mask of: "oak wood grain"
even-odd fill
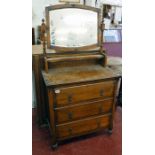
[[[72,121],[83,118],[88,117],[95,115],[99,115],[110,112],[112,109],[113,99],[108,99],[106,100],[99,100],[91,102],[86,102],[79,104],[78,104],[74,106],[73,105],[66,107],[66,106],[61,108],[57,108],[55,109],[56,111],[57,123],[60,124],[65,122]]]
[[[91,64],[82,67],[80,66],[65,67],[63,68],[54,68],[50,69],[48,73],[47,73],[44,71],[42,71],[42,74],[44,78],[45,82],[47,86],[56,85],[66,84],[73,83],[86,82],[98,80],[101,80],[119,77],[121,75],[117,75],[117,73],[113,72],[110,68],[101,66],[100,64],[94,65],[95,64],[89,65]]]
[[[56,97],[57,105],[58,106],[63,106],[67,104],[74,104],[78,102],[94,99],[104,98],[113,97],[115,81],[105,81],[107,82],[102,82],[98,83],[90,84],[83,85],[70,87],[61,87],[55,88]],[[70,102],[69,100],[69,96],[71,97]]]
[[[87,132],[95,130],[101,128],[108,127],[109,123],[109,117],[110,119],[109,115],[101,115],[101,116],[89,118],[90,119],[84,119],[77,122],[74,122],[62,125],[57,126],[56,128],[58,135],[56,135],[60,138],[66,137],[68,136],[72,136],[78,134],[82,134],[83,132]]]

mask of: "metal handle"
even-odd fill
[[[71,103],[72,101],[72,95],[69,95],[68,98],[68,103]]]
[[[101,105],[99,108],[99,113],[102,113],[103,111],[103,107]]]
[[[72,128],[69,128],[68,131],[71,136],[72,134]]]
[[[104,90],[102,88],[100,91],[100,96],[104,96]]]
[[[100,122],[101,124],[100,120],[97,120],[97,128],[100,128]]]
[[[68,116],[69,120],[71,120],[73,116],[73,113],[72,112],[68,112]]]

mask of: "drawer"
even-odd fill
[[[98,99],[112,97],[114,93],[114,91],[115,81],[107,81],[98,83],[84,85],[69,87],[62,87],[55,89],[56,98],[56,102],[58,107],[60,106],[64,106],[68,104],[73,104],[78,102],[83,101],[94,99]]]
[[[102,100],[91,102],[86,103],[82,103],[77,105],[67,107],[57,108],[56,111],[57,124],[63,123],[69,121],[71,121],[95,115],[101,115],[101,114],[110,112],[112,108],[113,100],[114,99],[110,99],[106,100]]]
[[[92,132],[101,128],[108,128],[110,123],[110,116],[112,115],[103,115],[99,117],[94,117],[90,119],[80,120],[82,121],[76,121],[72,123],[70,123],[63,125],[57,125],[56,127],[57,137],[61,139],[62,137],[62,139],[66,137],[73,137],[77,135],[87,134],[86,133]]]

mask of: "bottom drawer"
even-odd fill
[[[88,132],[94,131],[101,128],[106,128],[108,127],[110,122],[110,118],[111,114],[106,114],[108,115],[104,115],[100,116],[87,119],[77,121],[70,123],[69,123],[62,125],[57,125],[56,128],[57,133],[57,137],[61,139],[62,138],[68,137],[72,137],[77,135],[81,135],[84,134]]]

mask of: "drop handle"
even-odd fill
[[[68,103],[71,103],[72,101],[72,95],[69,95],[68,98]]]
[[[72,134],[72,128],[69,128],[68,131],[71,136]]]
[[[99,108],[99,114],[102,113],[103,113],[103,107],[101,105]]]
[[[101,97],[104,96],[104,90],[102,88],[100,91],[100,95]]]
[[[73,117],[73,113],[72,112],[68,112],[68,118],[70,121]]]
[[[97,120],[97,128],[100,128],[100,124],[101,124],[100,120]]]

